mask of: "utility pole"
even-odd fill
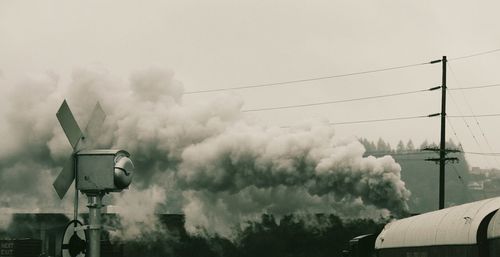
[[[447,161],[458,161],[458,158],[454,157],[448,158],[446,157],[447,153],[452,152],[459,152],[459,150],[447,149],[445,145],[446,141],[446,92],[447,88],[446,83],[447,74],[446,73],[447,57],[443,56],[441,60],[436,60],[429,62],[432,64],[442,62],[442,83],[441,87],[432,88],[435,89],[441,88],[441,111],[440,115],[441,121],[440,145],[439,149],[433,148],[426,148],[422,150],[439,152],[439,158],[429,158],[425,161],[430,161],[439,162],[439,209],[443,209],[445,206],[445,166]]]
[[[445,202],[445,160],[446,154],[445,150],[446,134],[446,79],[446,70],[447,60],[446,56],[443,56],[442,61],[442,84],[441,89],[442,93],[441,110],[441,124],[440,147],[440,166],[439,189],[439,209],[443,209]]]

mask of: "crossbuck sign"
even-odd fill
[[[95,144],[106,116],[99,103],[95,107],[86,128],[83,132],[78,125],[65,99],[56,115],[73,149],[61,172],[53,183],[55,190],[60,198],[63,198],[75,179],[75,217],[73,223],[76,224],[78,209],[78,190],[88,196],[89,220],[89,225],[84,226],[88,232],[88,247],[68,247],[76,251],[70,252],[70,256],[76,256],[85,250],[88,257],[100,257],[100,243],[101,215],[100,210],[102,206],[102,198],[104,194],[111,192],[118,192],[128,187],[131,182],[134,170],[134,166],[127,151],[123,150],[101,149],[89,149]],[[68,253],[63,251],[63,255]]]

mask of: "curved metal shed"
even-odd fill
[[[492,218],[488,226],[487,237],[489,239],[500,239],[500,212],[497,212]]]
[[[471,245],[477,243],[477,234],[480,224],[487,216],[500,208],[500,197],[475,202],[452,207],[415,216],[395,221],[387,224],[376,240],[375,245],[376,249],[408,247],[423,246],[450,245]],[[500,223],[500,216],[498,218]]]

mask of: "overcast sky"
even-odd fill
[[[452,58],[500,48],[500,21],[498,17],[500,2],[495,1],[270,1],[176,1],[88,1],[75,3],[48,1],[0,1],[0,75],[11,82],[30,74],[53,71],[67,81],[73,69],[91,65],[105,68],[118,77],[127,79],[131,71],[155,65],[172,69],[187,91],[232,87],[317,77],[432,61],[444,55]],[[318,102],[424,89],[441,85],[441,64],[434,64],[372,74],[301,83],[285,86],[223,92],[244,99],[246,109]],[[265,122],[286,126],[307,119],[323,118],[333,122],[425,115],[440,112],[440,95],[438,91],[391,98],[302,108],[248,113]],[[393,146],[401,139],[405,141],[411,138],[417,144],[424,140],[439,142],[439,118],[335,126],[338,135],[364,137],[375,140],[381,137],[390,141]],[[489,54],[449,62],[454,72],[448,75],[449,87],[493,84],[500,83],[500,51]],[[500,117],[478,118],[485,138],[474,119],[467,119],[471,132],[462,119],[451,119],[459,139],[448,129],[448,138],[461,142],[467,152],[500,152]],[[481,90],[452,91],[448,102],[448,115],[500,113],[500,87]],[[471,157],[473,165],[500,168],[493,158]],[[216,97],[220,92],[184,96],[184,102],[201,101]]]

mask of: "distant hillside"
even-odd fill
[[[378,157],[386,155],[391,155],[401,166],[402,179],[406,184],[406,186],[412,193],[409,204],[411,213],[421,213],[434,210],[438,208],[439,165],[433,162],[425,161],[426,158],[438,158],[437,153],[420,150],[426,148],[437,148],[437,144],[425,142],[416,147],[410,139],[406,144],[400,141],[394,149],[391,145],[380,138],[377,142],[373,142],[366,139],[360,139],[360,142],[365,146],[366,150],[365,157],[370,155]],[[446,206],[455,205],[477,200],[467,186],[471,179],[469,172],[469,166],[465,158],[463,153],[450,153],[449,157],[458,157],[459,163],[449,163],[446,167],[445,188]],[[460,145],[456,145],[452,140],[447,143],[447,148],[462,150]]]

